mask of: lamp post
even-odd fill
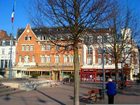
[[[13,44],[12,35],[9,36],[11,36],[10,45],[10,54],[9,67],[9,80],[13,79],[12,78],[12,46]]]
[[[105,97],[105,75],[104,62],[104,55],[105,51],[104,46],[104,37],[102,35],[102,67],[103,77],[102,88],[103,92],[102,90],[103,98],[104,100]]]

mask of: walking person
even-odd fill
[[[114,104],[114,97],[117,93],[116,88],[116,83],[112,81],[111,77],[110,79],[109,77],[108,82],[106,85],[107,92],[108,100],[108,104]]]

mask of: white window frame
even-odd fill
[[[64,63],[67,63],[68,61],[68,56],[66,55],[64,55]]]
[[[55,63],[59,63],[59,56],[57,54],[55,57]]]
[[[51,49],[51,45],[49,44],[47,45],[46,46],[46,50],[50,51]]]
[[[32,45],[30,45],[30,51],[33,51],[34,50],[34,46]]]
[[[51,59],[50,56],[46,56],[46,62],[49,63],[50,63]]]
[[[98,57],[98,64],[101,65],[102,63],[102,59],[99,55]]]
[[[69,62],[72,63],[73,63],[73,55],[69,55]]]
[[[91,46],[88,46],[87,53],[89,54],[93,54],[93,50]]]
[[[92,65],[92,57],[87,57],[87,63],[88,65]]]
[[[45,44],[42,44],[41,47],[41,51],[45,51],[46,49],[46,48]]]
[[[41,58],[41,63],[46,63],[46,59],[45,55],[42,55]]]

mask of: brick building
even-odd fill
[[[60,80],[68,76],[74,72],[73,63],[73,52],[72,50],[66,51],[63,47],[57,46],[49,41],[48,38],[48,32],[56,34],[59,36],[63,35],[62,34],[66,35],[69,33],[65,30],[61,30],[57,28],[47,28],[49,29],[43,28],[35,28],[31,29],[30,25],[27,25],[25,29],[22,29],[18,30],[17,36],[16,51],[16,64],[14,68],[13,69],[15,73],[15,77],[30,77],[35,74],[39,75],[39,76],[47,78],[47,79]],[[93,31],[88,30],[89,32],[89,38],[87,42],[79,44],[79,48],[80,68],[81,68],[80,72],[81,80],[89,80],[91,75],[92,75],[92,80],[95,81],[101,81],[102,79],[102,53],[99,44],[95,43],[94,42],[97,42],[102,40],[102,35],[104,35],[106,40],[110,38],[110,29],[104,29],[100,30],[97,30],[93,32]],[[106,54],[104,58],[104,67],[106,74],[106,76],[115,75],[115,67],[114,62],[109,54]],[[126,64],[123,64],[124,73],[129,75],[129,79],[131,78],[135,70],[133,69],[133,71],[131,70],[132,66],[124,66]],[[134,66],[135,67],[134,65],[138,65],[138,62],[132,63],[132,59],[131,61],[129,60],[128,64],[133,64],[133,68]],[[119,69],[121,73],[122,67],[122,66],[119,62]],[[135,51],[133,52],[137,53],[137,51],[136,47],[134,47]],[[44,29],[48,31],[44,35]],[[94,41],[93,44],[87,44],[91,41],[91,42]],[[106,42],[105,44],[109,47],[110,47]],[[137,58],[137,54],[135,54],[135,58]],[[93,34],[94,32],[94,36],[93,38]],[[55,41],[55,37],[53,37],[54,39]],[[131,59],[133,58],[128,58]],[[131,77],[130,75],[131,72]]]
[[[22,29],[18,31],[18,34],[16,48],[16,65],[13,70],[17,72],[17,75],[14,77],[29,77],[34,74],[38,74],[40,76],[50,79],[57,80],[61,80],[66,76],[72,73],[73,73],[73,52],[71,51],[66,51],[62,50],[65,48],[57,46],[53,44],[47,39],[47,35],[42,34],[43,29],[31,29],[30,25],[26,25],[28,26],[26,28],[22,30]],[[80,47],[79,52],[79,56],[81,65],[82,63],[82,58],[81,60],[82,54],[82,50]],[[56,34],[60,34],[60,32],[58,31],[56,31]],[[54,28],[54,29],[51,31],[58,30]]]

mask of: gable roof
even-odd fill
[[[68,29],[67,28],[59,27],[36,27],[31,29],[34,33],[36,36],[37,37],[43,35],[47,36],[48,35],[53,35],[54,37],[61,34],[61,35],[64,34],[62,35],[67,34],[69,34],[70,33]],[[110,28],[98,29],[93,29],[90,28],[86,29],[87,34],[88,33],[98,34],[101,33],[99,34],[104,33],[110,33],[111,31],[111,29]],[[18,29],[17,34],[17,39],[20,37],[23,32],[24,32],[25,28],[20,28],[22,29]]]

